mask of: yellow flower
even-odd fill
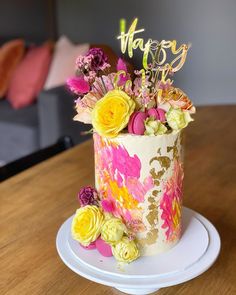
[[[111,218],[106,220],[103,225],[101,229],[101,238],[106,242],[110,244],[113,244],[121,240],[121,239],[123,235],[124,231],[126,231],[126,228],[121,219],[113,217]]]
[[[104,216],[102,212],[97,206],[87,205],[87,206],[77,209],[76,213],[73,219],[72,224],[71,230],[73,238],[81,243],[82,245],[87,246],[92,242],[96,240],[100,234],[101,228],[104,221]]]
[[[135,104],[133,100],[123,91],[119,90],[112,90],[107,93],[104,97],[97,102],[92,112],[92,122],[93,126],[98,133],[103,136],[112,138],[117,136],[119,132],[127,126],[129,119],[135,108]]]
[[[176,109],[172,107],[171,107],[167,113],[166,115],[167,121],[170,127],[174,130],[179,130],[186,127],[187,126],[189,122],[193,121],[188,111],[182,111],[180,108]]]
[[[158,121],[152,117],[150,117],[145,120],[145,129],[146,129],[144,134],[147,135],[161,135],[166,133],[167,129],[164,124],[163,124],[159,121]]]
[[[129,263],[137,259],[140,255],[139,250],[136,244],[132,239],[131,241],[127,238],[129,237],[123,237],[118,243],[112,246],[112,252],[117,261]]]

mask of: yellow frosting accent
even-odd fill
[[[109,184],[111,191],[111,195],[115,197],[122,206],[123,207],[130,210],[131,209],[137,209],[139,203],[138,202],[138,201],[133,198],[132,195],[129,194],[127,187],[119,187],[116,181],[114,181],[110,180]]]

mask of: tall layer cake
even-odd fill
[[[181,213],[183,172],[181,154],[181,140],[180,131],[166,135],[154,136],[142,136],[130,134],[121,134],[113,139],[109,139],[94,133],[95,167],[95,175],[96,187],[100,195],[103,207],[116,217],[122,218],[127,226],[136,236],[142,255],[153,255],[167,250],[174,246],[180,238],[181,230]]]
[[[180,89],[174,86],[172,78],[174,73],[181,69],[185,61],[189,47],[185,43],[178,47],[176,40],[168,41],[164,40],[160,41],[150,39],[145,43],[141,37],[136,38],[136,34],[140,34],[144,29],[136,30],[138,20],[136,18],[126,32],[126,22],[121,20],[121,33],[118,38],[121,42],[121,51],[132,57],[134,50],[138,49],[143,52],[142,69],[130,72],[124,58],[118,58],[115,71],[111,71],[111,66],[105,53],[99,48],[93,48],[84,56],[79,56],[76,62],[76,76],[68,79],[68,86],[78,97],[75,102],[75,106],[77,113],[73,120],[92,125],[91,132],[93,133],[95,161],[95,188],[88,186],[81,188],[78,194],[79,206],[73,219],[71,229],[72,237],[84,248],[90,250],[95,249],[102,255],[108,257],[112,256],[119,262],[130,263],[141,256],[154,255],[167,251],[175,245],[181,237],[181,218],[183,174],[181,132],[193,120],[191,116],[195,111],[193,104],[186,94]]]

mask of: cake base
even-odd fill
[[[220,247],[220,238],[215,228],[209,221],[199,214],[189,209],[183,208],[183,235],[180,241],[174,248],[167,252],[150,257],[142,257],[130,264],[126,265],[121,265],[117,263],[113,257],[107,258],[100,255],[97,250],[85,250],[80,247],[77,242],[71,239],[70,230],[72,217],[67,220],[61,227],[57,236],[57,249],[60,256],[64,263],[71,269],[78,274],[90,280],[106,285],[111,286],[125,293],[132,294],[149,294],[156,291],[160,288],[175,285],[189,280],[199,275],[205,271],[213,264],[219,253]],[[195,236],[199,240],[196,244]]]

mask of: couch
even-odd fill
[[[39,95],[36,103],[22,109],[16,110],[12,109],[7,100],[0,100],[0,136],[1,140],[0,147],[0,165],[3,165],[21,157],[29,154],[39,149],[50,145],[54,143],[62,136],[66,135],[70,136],[75,144],[78,144],[92,136],[90,135],[82,135],[81,132],[91,130],[91,125],[85,125],[79,122],[73,122],[73,116],[75,115],[74,104],[74,96],[67,90],[65,86],[61,86],[46,91],[42,91]],[[103,45],[94,44],[89,47],[101,47],[107,54],[113,70],[117,61],[117,57],[110,47]]]
[[[61,137],[65,135],[71,136],[75,144],[77,144],[89,138],[89,135],[82,136],[80,132],[88,130],[92,127],[72,120],[75,114],[74,107],[74,99],[64,86],[61,86],[53,89],[41,92],[36,103],[23,109],[13,110],[6,100],[0,101],[0,134],[1,138],[0,151],[0,165],[3,165],[16,159],[29,154],[39,149],[50,145],[56,142]]]

